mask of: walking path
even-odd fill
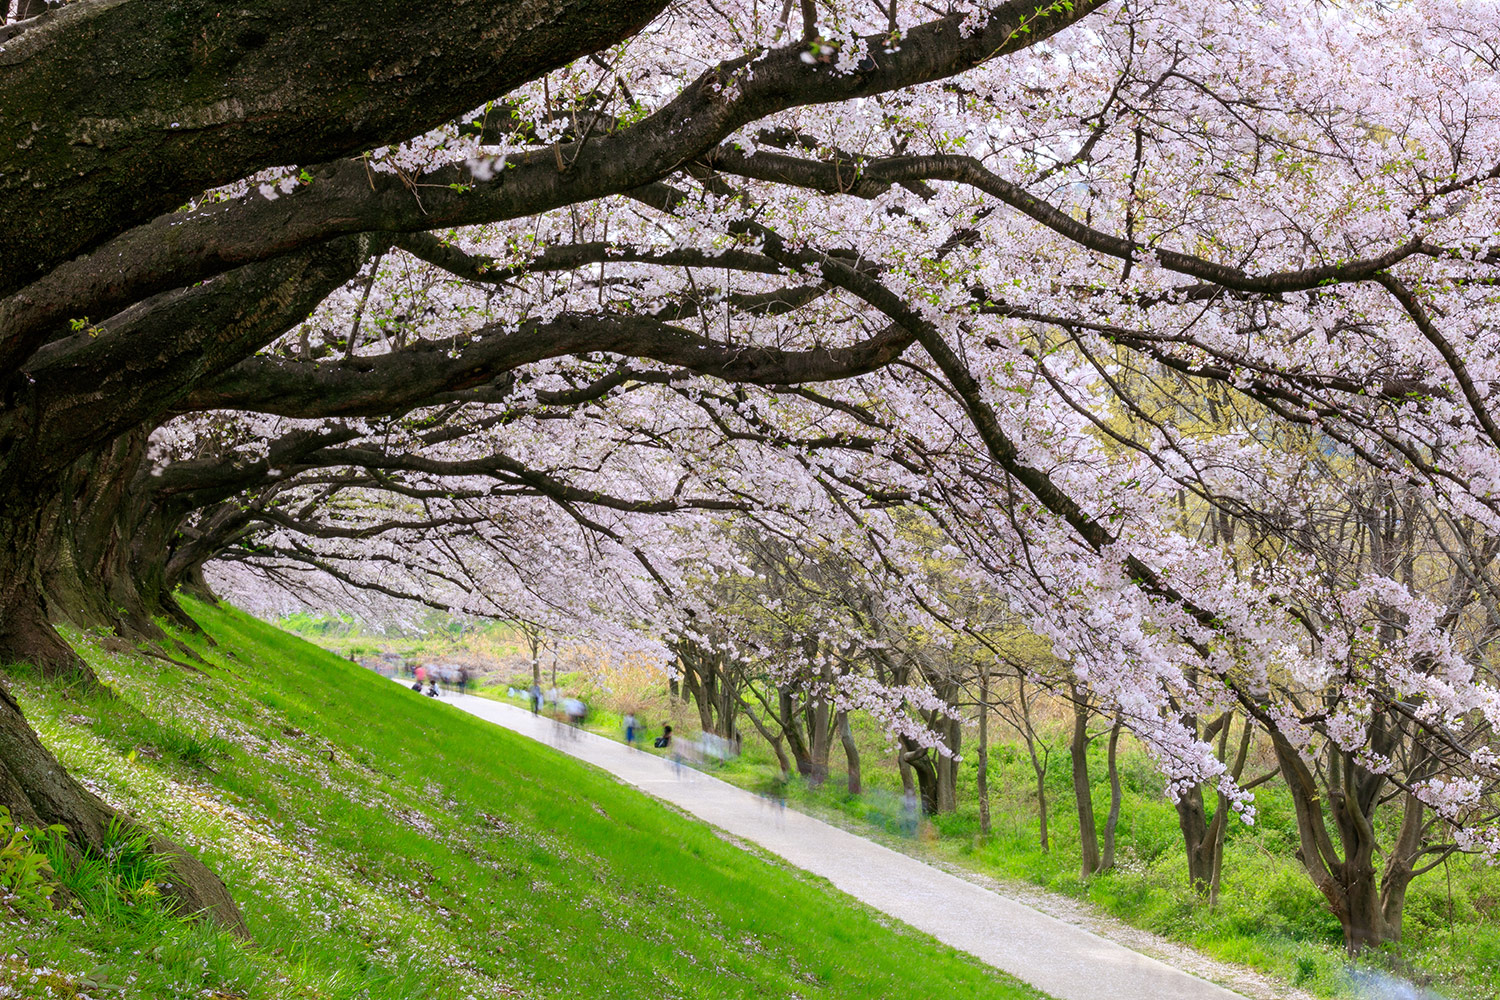
[[[576,757],[743,840],[750,841],[806,871],[825,878],[846,893],[1061,1000],[1243,1000],[1242,996],[917,860],[800,813],[775,809],[759,796],[693,770],[593,734],[568,732],[559,724],[511,705],[469,695],[443,696],[443,702]]]

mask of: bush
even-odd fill
[[[50,899],[58,885],[51,879],[53,867],[44,846],[37,844],[38,839],[44,844],[47,837],[58,835],[65,829],[59,825],[36,832],[29,832],[15,823],[7,807],[0,806],[0,888],[22,908],[32,910],[50,908]]]

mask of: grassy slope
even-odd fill
[[[853,902],[819,880],[742,851],[714,833],[573,761],[409,691],[239,613],[193,605],[192,610],[219,645],[190,640],[213,665],[201,674],[157,660],[106,655],[82,638],[84,654],[122,697],[114,701],[56,692],[25,678],[14,687],[34,725],[66,765],[103,795],[197,852],[222,875],[244,910],[256,943],[251,949],[197,926],[149,914],[111,923],[75,916],[26,920],[0,906],[0,995],[41,995],[37,970],[51,967],[57,996],[404,998],[543,996],[652,997],[1036,997],[1035,992]]]

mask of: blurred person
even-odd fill
[[[901,827],[904,834],[909,837],[915,835],[918,829],[921,814],[920,801],[914,791],[907,790],[903,796],[902,805]]]
[[[638,732],[638,722],[633,712],[627,712],[622,721],[627,746],[634,747]]]
[[[528,697],[533,715],[539,714],[543,700],[543,695],[539,683],[534,682],[528,693]]]
[[[584,702],[575,697],[569,697],[563,701],[562,706],[571,727],[575,734],[581,728],[586,716],[587,708]]]

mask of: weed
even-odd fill
[[[43,841],[46,859],[59,887],[64,889],[82,911],[102,920],[123,921],[170,911],[160,892],[160,882],[170,869],[172,856],[153,851],[149,835],[115,815],[107,823],[101,848],[84,847],[70,849],[66,828],[59,826],[52,827]]]
[[[61,826],[48,827],[36,832],[28,831],[15,823],[8,808],[0,806],[0,887],[21,909],[35,911],[48,909],[57,884],[52,878],[54,870],[44,846],[46,838],[63,830]]]

